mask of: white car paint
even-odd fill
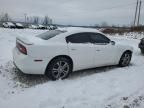
[[[32,29],[38,29],[38,26],[36,25],[30,25],[29,28]]]
[[[6,28],[15,27],[15,25],[11,22],[6,22],[2,24],[4,25],[3,26]]]
[[[97,30],[93,29],[82,29],[78,28],[80,29],[68,29],[67,31],[47,40],[44,40],[37,37],[17,37],[17,42],[21,44],[26,47],[27,51],[27,55],[26,55],[22,53],[15,47],[13,51],[13,59],[15,64],[22,72],[30,74],[45,74],[45,71],[49,62],[55,57],[60,55],[64,55],[68,56],[72,59],[73,63],[73,71],[81,70],[82,69],[93,68],[102,66],[113,65],[117,65],[123,53],[127,50],[133,51],[133,47],[126,45],[122,45],[117,43],[114,45],[111,43],[104,45],[95,44],[91,43],[81,44],[67,43],[65,38],[70,35],[73,34],[85,32],[87,32],[98,33],[103,34]]]

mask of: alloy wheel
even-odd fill
[[[130,65],[129,64],[131,59],[131,55],[129,53],[125,53],[122,58],[121,61],[122,59],[122,63],[120,63],[124,66]]]
[[[56,78],[54,79],[63,79],[66,75],[67,77],[68,72],[69,74],[69,68],[70,70],[69,64],[65,61],[60,61],[56,62],[53,66],[52,71],[52,76]]]

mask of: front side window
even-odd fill
[[[110,43],[110,39],[103,35],[98,33],[91,33],[90,37],[93,44],[94,43]]]
[[[72,43],[90,43],[90,38],[88,34],[89,33],[79,33],[71,35],[67,37],[66,36],[66,40],[69,44],[69,42]]]

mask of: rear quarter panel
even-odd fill
[[[28,51],[28,56],[34,60],[32,61],[37,60],[42,60],[42,62],[38,62],[41,64],[37,67],[41,68],[41,70],[43,73],[44,75],[47,66],[50,61],[55,57],[61,55],[68,55],[67,45],[63,43],[56,43],[50,44],[50,43],[46,45],[35,45],[27,47]]]
[[[68,51],[66,43],[48,43],[50,44],[42,45],[34,45],[29,47],[28,50],[28,55],[33,57],[36,58],[52,58],[58,55],[68,55]]]

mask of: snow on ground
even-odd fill
[[[100,68],[93,69],[75,72],[71,74],[69,78],[65,80],[61,80],[53,82],[54,81],[49,81],[46,77],[42,76],[30,75],[26,75],[19,72],[14,68],[12,61],[12,55],[11,51],[15,44],[15,37],[19,35],[23,36],[27,35],[31,36],[45,32],[41,30],[33,30],[27,29],[21,30],[11,29],[13,30],[8,29],[4,29],[0,28],[0,108],[144,108],[144,64],[144,56],[140,54],[140,50],[138,48],[139,39],[144,37],[143,33],[138,35],[134,33],[132,35],[128,36],[118,36],[118,35],[110,37],[113,40],[120,42],[120,43],[132,45],[134,48],[134,53],[132,61],[130,66],[122,68],[115,66]]]
[[[0,98],[8,98],[8,96],[14,94],[16,92],[23,91],[23,89],[20,89],[26,87],[36,84],[37,84],[37,79],[40,84],[42,82],[40,77],[34,76],[27,77],[27,75],[25,75],[16,71],[13,65],[12,60],[12,50],[15,46],[15,41],[17,36],[23,36],[27,35],[31,36],[39,34],[45,31],[41,30],[22,29],[20,30],[16,29],[4,29],[0,28]],[[31,81],[31,79],[36,79],[33,81]],[[29,83],[30,82],[32,83]]]

